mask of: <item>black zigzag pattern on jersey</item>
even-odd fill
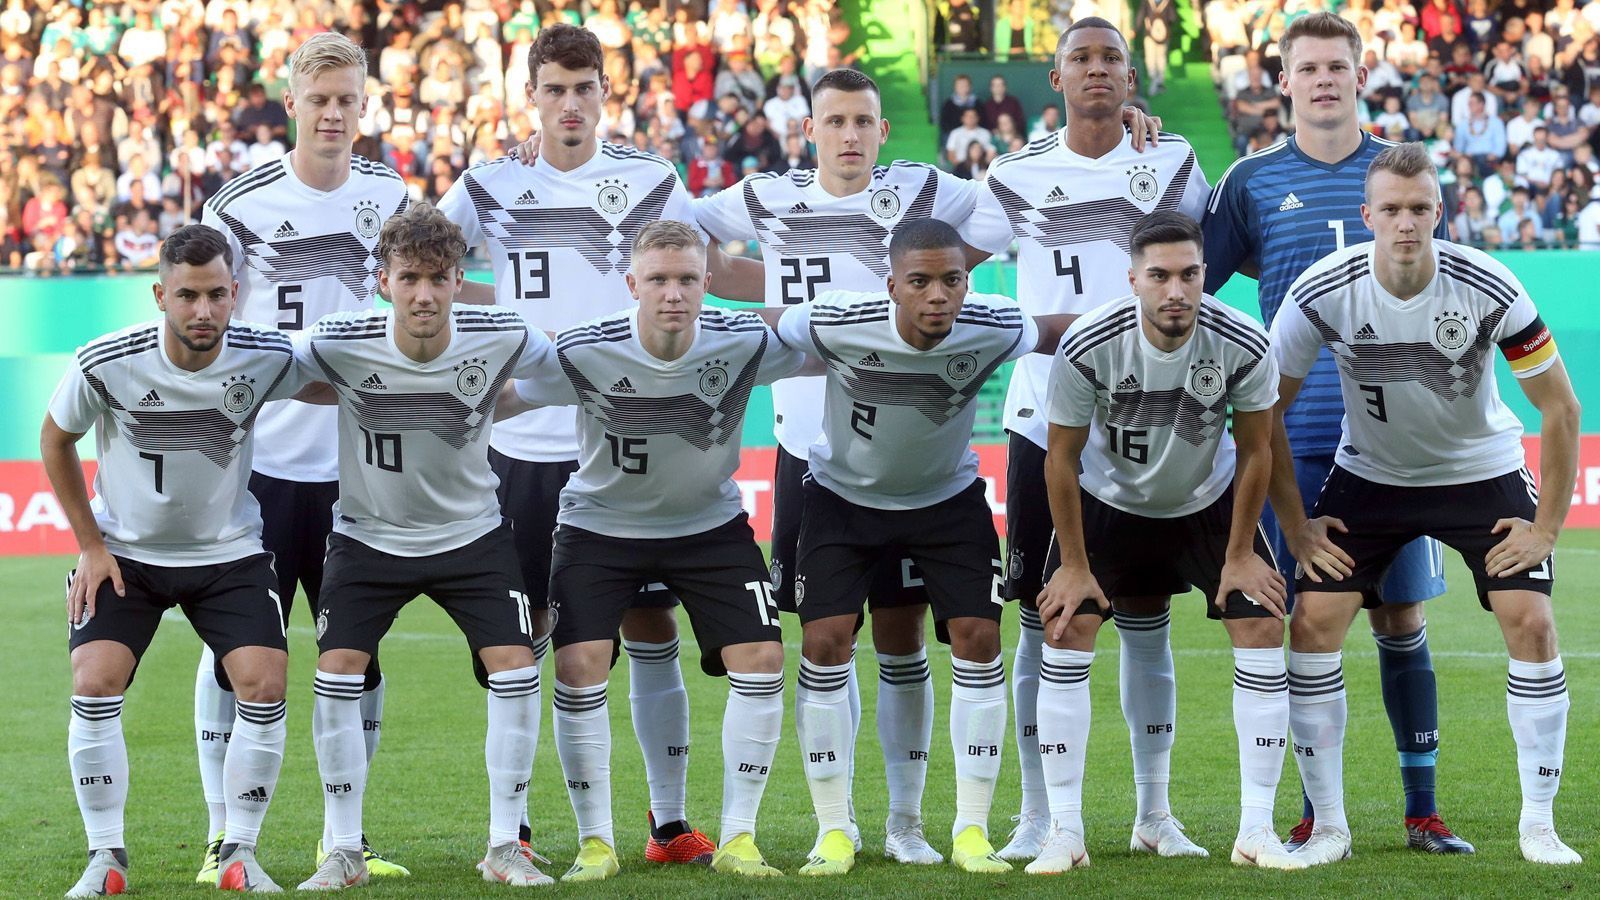
[[[641,200],[614,226],[598,211],[590,207],[519,207],[509,210],[503,208],[469,171],[462,177],[482,230],[509,250],[532,250],[569,247],[579,253],[601,275],[625,273],[630,267],[633,238],[648,224],[660,220],[665,206],[678,182],[675,174],[665,178]]]
[[[1129,252],[1129,241],[1133,227],[1146,213],[1128,199],[1121,196],[1037,209],[1000,180],[991,177],[989,183],[1018,238],[1033,238],[1045,247],[1061,247],[1109,237],[1123,252]],[[1195,155],[1190,151],[1151,212],[1177,209],[1195,162]]]
[[[89,344],[79,350],[77,356],[80,367],[85,373],[104,363],[138,353],[145,352],[157,346],[159,342],[158,326],[150,326],[120,337],[105,339]]]
[[[1227,393],[1223,393],[1211,404],[1202,403],[1183,387],[1154,391],[1134,390],[1113,390],[1111,394],[1106,424],[1121,427],[1170,429],[1176,436],[1195,447],[1200,447],[1220,428],[1225,420]]]
[[[607,430],[622,436],[676,435],[703,453],[714,446],[725,446],[741,433],[743,420],[762,360],[767,352],[769,335],[763,334],[750,358],[714,405],[698,395],[688,393],[665,397],[618,394],[607,395],[583,372],[567,353],[568,348],[598,341],[594,339],[564,345],[557,351],[560,363],[586,411],[604,424]]]
[[[1087,326],[1081,331],[1070,336],[1063,345],[1061,352],[1064,358],[1098,391],[1108,390],[1107,384],[1101,381],[1097,372],[1084,358],[1088,351],[1137,326],[1137,311],[1130,307],[1116,312],[1103,321]]]
[[[460,450],[475,440],[481,431],[490,424],[492,410],[501,390],[529,342],[524,328],[522,339],[482,394],[476,406],[470,406],[453,394],[445,392],[416,393],[365,391],[353,386],[324,358],[315,341],[311,345],[312,356],[331,384],[348,398],[341,406],[355,416],[362,427],[374,432],[424,431],[432,433],[452,449]]]
[[[272,284],[299,284],[319,278],[332,277],[345,287],[358,302],[365,303],[372,297],[375,286],[375,273],[379,262],[374,255],[376,246],[369,248],[353,233],[347,231],[280,240],[263,240],[237,219],[218,209],[217,215],[243,246],[247,264],[261,273]]]
[[[764,241],[786,256],[823,255],[849,255],[880,279],[889,275],[888,247],[891,231],[879,220],[865,212],[780,216],[767,209],[758,198],[755,190],[756,178],[745,181],[743,194],[747,211],[758,235],[765,234]],[[938,188],[938,171],[929,166],[925,181],[898,221],[906,222],[931,216]]]

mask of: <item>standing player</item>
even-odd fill
[[[794,372],[806,359],[782,344],[756,315],[701,309],[707,283],[705,242],[690,225],[666,220],[646,226],[634,241],[627,282],[639,306],[561,332],[556,339],[558,364],[516,385],[522,399],[535,405],[579,405],[582,464],[563,490],[553,552],[550,606],[559,613],[552,639],[556,648],[558,750],[578,826],[580,853],[564,881],[599,881],[619,871],[611,820],[609,712],[605,692],[616,632],[630,603],[644,585],[659,582],[682,598],[695,631],[705,672],[728,677],[729,691],[722,731],[724,769],[720,845],[711,864],[716,870],[758,877],[782,874],[766,864],[754,841],[757,813],[782,726],[783,650],[765,567],[732,478],[738,466],[743,417],[752,388]]]
[[[1555,833],[1552,809],[1560,780],[1569,701],[1552,612],[1553,549],[1570,504],[1578,453],[1579,406],[1551,336],[1515,275],[1487,254],[1431,237],[1442,215],[1436,172],[1420,143],[1386,149],[1371,162],[1361,216],[1375,239],[1327,256],[1294,281],[1272,326],[1272,340],[1282,371],[1279,413],[1289,407],[1324,347],[1333,352],[1346,409],[1335,464],[1307,523],[1282,426],[1278,427],[1272,493],[1294,556],[1305,569],[1291,626],[1289,673],[1292,730],[1306,790],[1314,806],[1315,828],[1294,856],[1313,866],[1349,857],[1352,842],[1343,807],[1342,752],[1347,713],[1340,649],[1351,622],[1404,545],[1426,534],[1458,550],[1473,575],[1481,606],[1496,615],[1510,653],[1507,707],[1521,782],[1520,849],[1526,860],[1571,865],[1582,861]],[[1500,398],[1491,360],[1496,344],[1541,418],[1541,493],[1526,470],[1520,422]]]
[[[368,764],[363,748],[360,703],[363,673],[402,606],[425,592],[448,613],[467,637],[477,678],[489,690],[485,750],[490,799],[488,852],[478,867],[485,880],[526,886],[551,883],[527,855],[518,835],[538,732],[539,684],[527,598],[521,589],[509,524],[502,518],[488,457],[488,428],[500,390],[512,376],[527,376],[554,359],[548,340],[508,309],[451,308],[463,279],[459,263],[467,248],[458,228],[430,205],[418,204],[385,223],[379,237],[380,287],[394,309],[329,315],[296,341],[298,364],[312,377],[332,385],[337,396],[340,488],[317,619],[319,654],[315,683],[314,734],[331,844],[302,890],[334,890],[366,882],[369,872],[362,855],[362,805]]]
[[[1089,865],[1082,815],[1082,785],[1090,718],[1089,677],[1095,638],[1117,597],[1170,597],[1195,586],[1206,594],[1208,617],[1223,621],[1234,649],[1234,711],[1240,762],[1242,812],[1232,862],[1278,869],[1304,868],[1286,852],[1273,831],[1272,810],[1283,761],[1289,713],[1283,646],[1284,585],[1258,523],[1271,475],[1271,426],[1278,379],[1265,332],[1252,320],[1205,295],[1200,223],[1181,212],[1157,212],[1141,220],[1130,236],[1132,296],[1112,301],[1075,321],[1055,359],[1049,393],[1050,445],[1045,468],[1058,547],[1048,563],[1053,570],[1037,604],[1045,630],[1039,732],[1053,816],[1051,835],[1028,873],[1051,874]],[[1233,436],[1226,429],[1231,407]]]
[[[891,239],[887,292],[828,292],[782,313],[777,331],[784,342],[821,358],[828,366],[822,436],[810,449],[794,591],[804,633],[795,717],[821,836],[801,875],[841,875],[853,868],[855,851],[848,829],[848,789],[854,750],[846,688],[851,650],[868,582],[883,560],[910,557],[924,575],[940,637],[951,645],[954,675],[949,726],[957,776],[952,861],[965,871],[992,874],[1010,870],[988,842],[987,823],[1006,720],[1004,673],[999,654],[998,545],[970,441],[975,409],[970,403],[999,365],[1033,351],[1049,352],[1067,322],[1058,316],[1038,325],[1009,299],[994,295],[969,296],[962,241],[953,227],[934,218],[903,223]]]
[[[1144,151],[1123,126],[1123,103],[1135,92],[1136,76],[1123,35],[1105,19],[1085,18],[1073,24],[1059,39],[1050,81],[1066,103],[1066,127],[994,162],[974,214],[962,228],[963,238],[976,250],[969,262],[1018,242],[1018,301],[1029,314],[1083,313],[1125,293],[1131,231],[1142,216],[1155,211],[1180,211],[1199,218],[1209,190],[1192,148],[1178,135],[1162,133],[1160,143]],[[1007,482],[1007,578],[1004,597],[1020,599],[1021,627],[1013,671],[1016,736],[1022,771],[1023,800],[1017,828],[999,856],[1016,861],[1038,856],[1051,820],[1037,733],[1036,699],[1040,683],[1042,633],[1035,603],[1051,541],[1051,522],[1044,479],[1050,359],[1040,356],[1019,360],[1011,378],[1003,420],[1009,435]],[[1184,836],[1170,815],[1167,793],[1176,704],[1167,607],[1159,598],[1119,598],[1114,617],[1122,644],[1120,676],[1122,707],[1129,729],[1137,797],[1135,849],[1150,849],[1165,856],[1204,854]]]
[[[1356,27],[1333,13],[1313,13],[1293,21],[1279,42],[1285,62],[1279,85],[1294,107],[1297,130],[1287,141],[1233,163],[1211,198],[1205,220],[1208,291],[1215,292],[1236,272],[1257,275],[1262,319],[1272,324],[1288,287],[1311,265],[1331,253],[1373,237],[1359,213],[1368,164],[1390,144],[1360,129],[1355,108],[1367,71],[1357,63],[1362,45]],[[1401,553],[1379,587],[1384,605],[1373,605],[1368,614],[1378,649],[1382,693],[1399,753],[1408,845],[1431,853],[1472,853],[1473,845],[1455,836],[1438,817],[1434,791],[1438,740],[1437,697],[1421,602],[1445,592],[1439,544],[1421,539]],[[1304,390],[1286,417],[1295,455],[1294,466],[1304,501],[1314,497],[1332,469],[1344,411],[1332,358],[1326,352],[1307,376]],[[1291,578],[1292,564],[1285,539],[1271,514],[1264,518],[1284,575]],[[1293,850],[1309,835],[1313,822],[1308,798],[1303,817],[1285,844]],[[1440,220],[1436,237],[1448,238],[1447,224]]]
[[[466,170],[441,200],[440,210],[462,228],[470,246],[486,245],[494,268],[494,286],[469,281],[463,293],[464,302],[497,303],[520,312],[534,327],[557,331],[634,304],[625,282],[634,238],[647,224],[664,218],[691,222],[690,199],[670,161],[598,140],[595,131],[610,88],[600,44],[591,32],[564,24],[543,30],[530,50],[528,94],[541,119],[539,165],[523,166],[510,156]],[[630,659],[630,697],[635,728],[645,761],[651,801],[647,859],[659,862],[709,862],[715,845],[688,824],[685,808],[689,737],[687,696],[679,666],[674,597],[657,587],[641,594],[622,622],[623,645]],[[549,567],[559,492],[580,465],[575,413],[569,408],[530,411],[495,426],[490,453],[505,514],[513,520],[524,581],[533,607],[541,657],[546,644]],[[730,261],[714,253],[713,276],[751,298],[758,289],[759,264],[745,259],[737,271],[717,267]]]
[[[286,639],[272,557],[262,549],[258,505],[247,489],[257,416],[266,400],[286,397],[300,383],[288,338],[275,331],[230,322],[237,294],[231,249],[221,233],[195,224],[176,231],[163,243],[155,296],[164,318],[99,338],[80,349],[51,402],[41,438],[41,458],[82,551],[67,590],[73,684],[68,750],[77,797],[88,835],[90,863],[68,898],[124,893],[129,862],[123,830],[129,768],[122,728],[123,696],[166,608],[180,606],[220,665],[206,677],[226,680],[238,696],[219,787],[226,797],[219,886],[233,890],[278,891],[255,860],[256,840],[278,778],[285,744]],[[91,504],[75,444],[94,427],[100,465]]]
[[[311,36],[292,56],[285,107],[297,125],[297,145],[289,154],[229,183],[203,206],[202,221],[229,236],[242,318],[297,332],[326,314],[371,307],[377,264],[372,252],[384,220],[407,206],[406,184],[390,168],[351,154],[365,106],[366,52],[340,34],[328,33]],[[259,425],[260,445],[249,486],[262,507],[264,547],[273,555],[286,618],[298,584],[305,589],[311,609],[319,603],[325,547],[332,527],[332,506],[338,496],[335,411],[309,404],[279,404],[263,409]],[[202,780],[210,812],[210,843],[197,882],[214,882],[223,814],[222,764],[233,714],[233,697],[215,680],[210,652],[203,654],[196,680],[196,730]],[[362,688],[361,711],[369,765],[380,740],[384,685],[375,656]],[[403,876],[410,873],[362,844],[371,874]]]

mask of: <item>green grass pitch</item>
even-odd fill
[[[1379,696],[1375,651],[1362,618],[1354,627],[1345,662],[1352,704],[1345,777],[1356,852],[1352,860],[1310,872],[1277,874],[1235,869],[1227,859],[1237,820],[1237,764],[1231,713],[1231,666],[1223,629],[1204,619],[1198,596],[1179,601],[1173,634],[1180,686],[1172,791],[1174,809],[1211,860],[1161,860],[1127,853],[1133,798],[1126,731],[1118,707],[1115,629],[1104,629],[1094,670],[1094,720],[1084,801],[1092,868],[1051,879],[967,876],[947,866],[922,869],[894,866],[880,856],[886,801],[874,724],[875,667],[869,645],[863,641],[863,722],[855,794],[866,847],[849,877],[820,883],[793,877],[814,837],[814,822],[790,714],[762,811],[759,841],[769,860],[792,877],[756,884],[699,870],[657,868],[642,859],[647,795],[629,720],[625,663],[612,680],[614,807],[624,870],[602,886],[553,888],[562,895],[651,897],[842,896],[1019,896],[1049,893],[1236,896],[1600,895],[1600,775],[1593,763],[1600,748],[1600,606],[1600,533],[1568,532],[1559,552],[1557,614],[1573,703],[1557,822],[1565,839],[1592,861],[1566,870],[1537,867],[1518,858],[1515,827],[1520,797],[1504,704],[1505,652],[1493,620],[1477,607],[1466,572],[1452,555],[1449,595],[1428,607],[1441,710],[1440,804],[1448,823],[1480,848],[1474,858],[1428,858],[1405,850],[1395,752]],[[485,698],[470,675],[465,644],[436,606],[422,600],[407,608],[382,651],[389,684],[383,739],[366,798],[366,829],[379,848],[414,871],[413,878],[361,888],[357,896],[501,897],[513,889],[483,883],[472,867],[483,852],[487,816],[482,750]],[[70,560],[57,557],[0,560],[7,633],[0,640],[0,716],[5,735],[0,774],[0,896],[61,896],[84,862],[84,841],[64,754],[70,685],[60,584]],[[192,733],[192,684],[199,643],[184,621],[168,619],[143,663],[123,714],[132,765],[127,831],[132,859],[131,888],[144,897],[196,895],[209,889],[192,884],[206,835]],[[290,738],[283,773],[264,835],[262,862],[289,889],[310,873],[322,810],[310,733],[312,632],[302,599],[295,610],[291,634]],[[693,709],[690,817],[715,839],[720,801],[720,730],[726,686],[699,674],[695,649],[686,641],[683,661]],[[536,847],[552,858],[551,874],[562,874],[575,852],[575,830],[552,743],[547,666],[544,717],[532,788]],[[928,836],[947,854],[954,778],[947,733],[948,652],[930,644],[938,707],[925,808]],[[1017,759],[1009,739],[990,828],[999,846],[1018,803]],[[1288,759],[1276,817],[1282,831],[1299,816],[1295,764]],[[797,621],[786,617],[790,705],[800,636]],[[1008,669],[1017,614],[1005,618]]]

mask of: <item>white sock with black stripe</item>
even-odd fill
[[[644,759],[652,813],[658,826],[686,820],[686,782],[690,743],[688,698],[679,663],[679,640],[675,639],[661,643],[622,641],[629,660],[630,685],[629,698],[635,731]]]
[[[531,840],[531,822],[527,809],[531,790],[524,790],[521,795],[522,810],[519,837],[524,840]],[[543,661],[551,645],[550,633],[547,632],[534,640],[533,645],[535,660],[535,670],[541,669]],[[539,730],[539,717],[542,711],[542,705],[536,702],[534,730],[536,737]]]
[[[1516,743],[1522,798],[1519,831],[1524,832],[1537,825],[1553,826],[1553,802],[1559,787],[1570,703],[1561,657],[1546,662],[1509,661],[1507,703],[1511,732]]]
[[[240,699],[236,701],[237,716],[225,760],[223,777],[226,802],[226,834],[223,843],[255,846],[281,769],[286,739],[286,700],[256,703]]]
[[[194,713],[197,751],[202,787],[208,810],[207,841],[224,828],[226,820],[226,795],[223,783],[223,768],[236,715],[234,693],[223,689],[217,680],[215,656],[209,646],[203,645],[195,680]]]
[[[929,751],[931,744],[934,706],[929,665],[925,649],[919,648],[915,653],[904,655],[877,654],[879,676],[877,726],[884,759],[889,805],[889,828],[921,823],[921,805],[925,787]]]
[[[1043,641],[1042,624],[1037,609],[1019,606],[1019,637],[1011,673],[1014,725],[1021,775],[1021,813],[1048,818],[1049,803],[1039,750],[1037,700],[1039,691]]]
[[[847,798],[848,816],[851,830],[857,827],[854,803],[854,785],[856,760],[855,750],[860,731],[862,716],[862,709],[859,679],[859,669],[857,665],[857,647],[852,643],[850,658],[850,666],[846,686],[850,725],[849,742],[851,750],[847,780]]]
[[[84,824],[90,850],[124,848],[124,816],[128,787],[128,763],[121,718],[124,697],[88,697],[72,695],[68,735],[68,755],[77,801]]]
[[[367,770],[360,704],[365,675],[329,673],[318,669],[314,681],[315,699],[313,713],[316,756],[324,788],[325,813],[324,850],[344,849],[360,850],[362,845],[362,808]]]
[[[1240,838],[1261,825],[1271,826],[1275,798],[1282,770],[1289,716],[1288,680],[1282,647],[1256,649],[1234,648],[1233,714],[1239,750],[1241,790]]]
[[[994,788],[1001,764],[1001,751],[1006,731],[1007,695],[1002,657],[998,655],[988,662],[969,661],[952,656],[952,680],[950,714],[950,733],[955,763],[956,789],[956,810],[951,832],[953,838],[972,825],[979,826],[987,837]]]
[[[848,830],[850,822],[849,794],[854,748],[847,689],[852,663],[830,666],[817,664],[802,658],[796,692],[796,724],[803,756],[805,773],[812,797],[820,835],[832,830]]]
[[[538,667],[530,666],[488,674],[487,720],[485,758],[489,789],[489,846],[495,846],[518,839],[538,736],[540,713],[540,681]]]
[[[1342,673],[1342,653],[1303,653],[1290,650],[1287,676],[1290,706],[1290,725],[1304,790],[1312,804],[1317,825],[1349,830],[1343,801],[1342,754],[1347,718],[1347,698]]]
[[[1155,616],[1143,617],[1114,613],[1114,621],[1121,644],[1119,658],[1119,685],[1122,711],[1129,731],[1136,796],[1136,821],[1142,822],[1153,814],[1170,811],[1169,793],[1171,752],[1175,735],[1176,693],[1174,664],[1169,639],[1171,614],[1165,611]]]
[[[554,728],[559,759],[566,780],[570,800],[577,820],[579,841],[592,836],[600,837],[615,849],[610,792],[610,754],[612,746],[606,684],[578,688],[566,685],[557,680],[554,700]]]
[[[1049,813],[1054,827],[1083,837],[1082,792],[1087,740],[1091,724],[1090,669],[1095,655],[1093,651],[1081,651],[1044,646],[1042,650],[1041,675],[1038,705],[1038,737],[1041,765],[1047,788]]]
[[[364,748],[369,768],[380,744],[384,702],[386,690],[386,679],[380,674],[377,684],[369,690],[364,690],[361,699],[361,710],[363,730]]]
[[[757,816],[782,730],[784,673],[740,673],[729,671],[729,689],[722,732],[722,748],[724,759],[723,797],[719,836],[722,844],[742,832],[755,836]]]

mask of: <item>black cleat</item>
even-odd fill
[[[1406,818],[1407,842],[1410,848],[1433,854],[1475,854],[1475,849],[1473,845],[1453,834],[1444,824],[1436,813],[1424,818]]]

